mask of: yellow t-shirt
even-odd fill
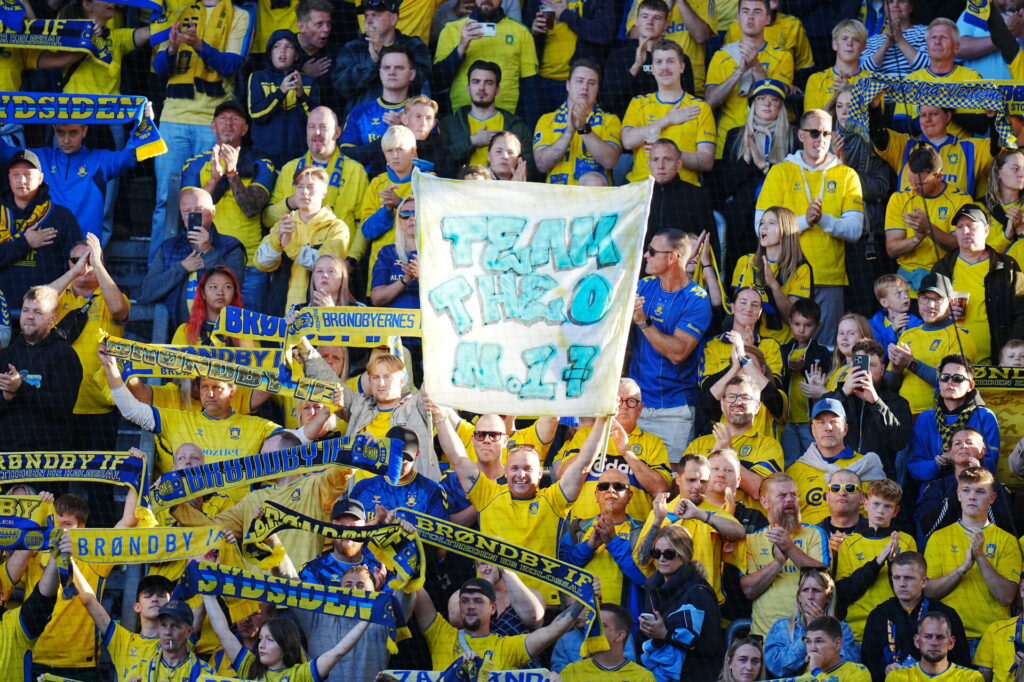
[[[835,570],[836,580],[848,577],[862,566],[875,559],[891,540],[888,534],[875,538],[866,537],[860,533],[854,533],[844,539],[837,554]],[[848,606],[846,619],[857,641],[862,641],[867,618],[871,611],[885,601],[892,597],[893,592],[889,581],[888,564],[882,566],[875,580],[861,597]],[[900,532],[899,551],[917,551],[916,543],[910,535]]]
[[[943,603],[956,611],[961,617],[968,638],[980,638],[988,626],[995,621],[1007,618],[1010,614],[1010,608],[999,603],[990,593],[978,566],[975,562],[952,591],[942,598]],[[960,521],[935,531],[929,538],[925,550],[929,578],[937,578],[949,574],[963,563],[964,552],[969,551],[972,537]],[[985,556],[1001,576],[1015,583],[1019,582],[1022,565],[1018,539],[991,523],[983,529]]]
[[[557,19],[552,29],[547,32],[544,38],[544,45],[539,66],[539,75],[544,78],[563,82],[568,80],[570,73],[569,65],[576,51],[578,39],[577,34],[561,21]],[[573,11],[581,18],[585,16],[590,7],[581,0],[568,0],[566,9]],[[524,17],[524,23],[528,26],[532,24],[532,20]]]
[[[773,22],[764,29],[764,39],[773,46],[779,47],[791,53],[793,57],[796,70],[800,70],[814,66],[813,54],[802,22],[794,16],[779,12]],[[729,26],[724,39],[724,44],[740,41],[743,36],[738,24],[734,22]],[[816,104],[812,106],[805,98],[804,111],[814,108],[823,108],[824,102],[820,105]],[[810,81],[805,91],[807,96],[811,96]]]
[[[742,287],[753,286],[760,290],[763,305],[766,312],[775,310],[774,303],[767,288],[763,285],[757,286],[754,270],[755,254],[745,254],[739,258],[733,272],[731,285],[734,290]],[[787,296],[798,298],[810,298],[813,294],[813,271],[809,263],[803,261],[787,280],[781,283],[782,292]],[[760,336],[774,338],[781,346],[793,338],[792,331],[787,321],[782,320],[781,329],[770,329],[765,315],[762,315],[758,328]],[[769,261],[772,272],[778,275],[778,264],[774,261]]]
[[[766,591],[754,600],[752,615],[752,633],[765,635],[777,619],[792,616],[801,571],[791,560],[787,560],[780,572]],[[762,569],[774,561],[772,542],[765,537],[766,528],[747,535],[746,540],[746,574],[752,574]],[[805,522],[793,539],[804,552],[827,566],[829,562],[828,541],[824,531],[817,526],[809,525]]]
[[[907,164],[909,155],[921,141],[933,147],[942,160],[943,179],[949,186],[967,195],[974,196],[984,196],[988,173],[993,160],[988,140],[973,139],[965,140],[957,138],[951,131],[946,140],[937,146],[922,137],[913,137],[890,130],[888,146],[885,150],[876,149],[877,154],[898,174],[897,185],[901,191],[912,190]]]
[[[115,671],[117,682],[125,682],[132,677],[140,675],[140,671],[147,671],[150,663],[159,650],[159,637],[144,637],[140,634],[131,632],[115,621],[111,621],[109,628],[103,635],[103,645],[110,656],[112,665]]]
[[[0,613],[0,670],[4,670],[4,679],[13,682],[21,682],[29,679],[30,675],[26,675],[25,664],[32,661],[29,651],[33,641],[28,638],[21,621],[20,607]]]
[[[539,490],[534,497],[527,499],[514,498],[507,487],[480,476],[466,495],[479,512],[480,531],[487,535],[550,557],[557,556],[560,525],[571,504],[558,483]],[[541,592],[544,596],[548,605],[558,605],[558,593],[553,587],[531,578],[523,577],[524,584]]]
[[[844,362],[844,363],[833,368],[826,380],[826,391],[834,391],[845,381],[846,377],[850,370],[849,362]]]
[[[21,92],[23,72],[35,68],[40,51],[36,50],[17,48],[13,49],[1,48],[0,53],[0,90],[8,92]]]
[[[733,439],[732,443],[742,466],[763,478],[784,471],[784,456],[780,442],[770,435],[759,430],[752,425],[750,429]],[[684,454],[699,454],[707,456],[715,449],[716,440],[713,434],[708,434],[692,441],[687,447]],[[736,500],[748,507],[764,512],[758,498],[752,497],[739,488],[736,492]]]
[[[917,362],[938,369],[938,365],[946,355],[963,353],[969,358],[975,357],[977,353],[973,335],[967,330],[962,328],[956,329],[951,322],[936,330],[922,325],[905,330],[899,337],[898,342],[909,346]],[[905,370],[899,394],[908,401],[912,414],[916,415],[935,406],[935,388],[909,370]]]
[[[501,131],[505,130],[504,114],[500,111],[496,111],[489,117],[482,120],[475,118],[472,114],[467,112],[467,120],[469,128],[469,134],[471,136],[482,130],[490,130]],[[475,147],[466,165],[479,165],[488,166],[488,161],[487,154],[488,150],[487,146]]]
[[[835,93],[835,80],[840,77],[834,66],[822,71],[814,73],[809,77],[804,90],[804,112],[813,109],[824,109]],[[846,81],[852,85],[869,73],[861,68],[857,73],[846,78]],[[798,66],[798,69],[804,67]]]
[[[508,636],[499,635],[494,633],[478,638],[466,632],[466,641],[472,651],[482,658],[488,651],[493,653],[492,661],[495,670],[513,670],[521,667],[531,658],[525,643],[527,634]],[[440,614],[435,614],[434,619],[423,634],[428,644],[434,670],[444,670],[453,662],[461,657],[464,652],[459,639],[459,631],[448,623]]]
[[[670,7],[667,24],[664,33],[664,37],[678,43],[689,58],[692,66],[695,89],[697,96],[704,96],[705,83],[710,77],[705,66],[707,62],[705,45],[696,41],[686,26],[681,10],[674,2]],[[687,0],[690,7],[696,15],[708,25],[713,36],[719,30],[716,14],[716,0]],[[627,33],[633,29],[641,0],[633,0],[626,23]]]
[[[576,185],[581,176],[590,172],[599,172],[611,181],[611,173],[600,165],[587,149],[582,135],[574,134],[566,154],[548,171],[546,182],[553,184],[561,184]],[[556,110],[543,115],[538,121],[535,131],[533,145],[535,151],[551,146],[561,137],[569,124],[568,106],[564,103]],[[622,124],[618,116],[595,107],[586,121],[594,133],[605,142],[621,147],[621,134]]]
[[[536,75],[538,71],[538,62],[534,39],[528,28],[520,23],[506,17],[497,23],[495,36],[479,38],[470,42],[450,89],[451,102],[453,111],[470,104],[467,88],[469,66],[478,59],[493,61],[502,68],[501,89],[496,98],[496,106],[507,111],[515,111],[519,100],[520,88],[520,79]],[[435,57],[435,63],[441,62],[457,48],[461,38],[462,26],[470,20],[468,16],[446,24],[439,35]]]
[[[269,670],[258,678],[261,682],[322,682],[317,667],[316,659],[278,670]],[[258,660],[255,653],[242,647],[235,661],[230,663],[242,679],[253,679],[251,668]]]
[[[637,426],[628,435],[631,453],[657,472],[667,485],[672,483],[672,477],[667,450],[662,440],[656,435],[643,431]],[[642,487],[624,458],[619,454],[613,438],[609,437],[604,452],[605,469],[614,468],[621,470],[628,476],[633,495],[625,510],[627,515],[638,520],[645,519],[652,509],[652,496]],[[595,497],[597,482],[604,470],[597,470],[602,460],[600,453],[594,467],[587,472],[585,481],[576,502],[572,506],[572,513],[576,518],[587,519],[600,515],[600,510]],[[577,456],[593,427],[581,427],[574,435],[571,441],[564,445],[556,460],[561,462],[570,457]]]
[[[1016,648],[1015,643],[1018,638],[1019,624],[1019,618],[1014,617],[991,623],[985,630],[979,643],[972,662],[975,666],[991,672],[993,682],[1014,682],[1016,677],[1014,672]]]
[[[623,121],[623,128],[643,127],[659,119],[673,109],[697,105],[701,109],[697,117],[679,125],[671,125],[663,129],[659,137],[673,140],[682,152],[694,153],[698,150],[699,145],[715,145],[717,140],[717,130],[711,108],[702,100],[684,92],[682,98],[673,102],[662,102],[656,92],[635,96],[630,102]],[[643,145],[633,151],[633,168],[627,176],[629,183],[646,179],[650,174],[648,167],[648,153]],[[699,173],[691,169],[684,167],[679,170],[679,178],[696,186],[702,185]]]
[[[633,682],[655,682],[655,678],[649,670],[638,664],[627,659],[619,666],[613,669],[607,669],[598,664],[593,658],[588,658],[571,663],[561,671],[560,676],[564,682],[619,682],[626,680]]]
[[[983,682],[984,678],[980,672],[956,664],[950,663],[946,670],[936,675],[931,675],[921,670],[920,663],[908,668],[896,669],[886,675],[885,682]],[[999,680],[998,674],[995,679]]]
[[[785,473],[792,477],[797,486],[801,509],[801,518],[804,523],[816,524],[830,515],[825,498],[826,472],[798,460],[786,469]],[[843,468],[864,458],[864,454],[852,450],[851,456],[836,462]]]
[[[956,212],[962,205],[973,202],[973,198],[948,185],[936,196],[925,197],[912,190],[904,190],[891,195],[887,204],[884,224],[887,235],[893,234],[900,238],[912,238],[915,233],[905,222],[903,215],[913,213],[915,209],[923,210],[928,216],[929,221],[946,233],[952,233],[951,221]],[[898,265],[907,270],[931,270],[937,260],[948,253],[947,249],[937,245],[930,236],[926,236],[912,251],[897,257]]]
[[[986,258],[976,264],[969,264],[961,258],[957,258],[952,277],[954,291],[969,293],[966,316],[960,324],[969,331],[974,340],[976,352],[972,359],[975,365],[992,365],[991,348],[991,336],[986,309],[984,280],[990,269],[990,259]]]
[[[122,64],[127,54],[135,49],[134,28],[117,28],[111,30],[106,38],[97,38],[94,34],[94,40],[103,40],[110,51],[112,58],[108,64],[88,54],[73,66],[65,70],[66,82],[62,91],[69,94],[94,94],[113,95],[120,94]]]
[[[748,112],[748,92],[740,92],[739,85],[735,85],[718,112],[718,142],[716,150],[716,159],[722,158],[727,134],[731,129],[745,126]],[[789,85],[793,83],[794,69],[793,58],[791,53],[781,48],[772,46],[766,41],[765,45],[759,52],[758,59],[768,78],[781,81]],[[707,71],[707,87],[721,84],[731,76],[738,66],[735,60],[723,49],[719,49],[713,56]],[[789,205],[787,202],[778,205]]]
[[[732,344],[725,339],[724,334],[713,337],[706,342],[699,364],[698,374],[701,381],[729,367],[731,362]],[[781,353],[781,347],[778,341],[769,337],[761,337],[756,339],[756,346],[764,354],[767,365],[775,376],[781,376],[783,367]]]
[[[82,367],[82,380],[74,410],[74,414],[105,414],[111,411],[115,405],[98,359],[97,352],[100,337],[99,333],[101,329],[113,336],[123,336],[124,325],[115,322],[101,292],[98,288],[92,295],[88,313],[88,321],[79,335],[72,344]],[[69,312],[80,309],[88,303],[90,299],[76,295],[70,286],[59,297],[57,307],[58,321],[64,318]],[[130,305],[127,296],[121,295],[125,303]]]
[[[293,33],[298,32],[296,7],[298,3],[294,0],[284,3],[274,2],[270,0],[258,0],[254,36],[251,50],[251,54],[261,54],[265,53],[268,41],[273,33],[278,30],[287,30]]]
[[[841,219],[845,212],[855,212],[863,216],[863,195],[860,180],[856,172],[846,165],[838,164],[823,170],[806,171],[798,164],[788,160],[772,167],[767,175],[756,205],[757,210],[765,210],[773,206],[787,206],[799,217],[804,216],[813,198],[822,199],[822,214]],[[812,266],[816,285],[845,285],[849,283],[845,267],[846,242],[827,233],[820,223],[801,232],[800,243],[804,256]]]

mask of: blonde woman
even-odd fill
[[[763,647],[763,641],[760,637],[752,636],[738,637],[733,640],[726,654],[723,668],[718,682],[754,682],[765,678],[765,671]]]
[[[1024,234],[1024,167],[1024,153],[1019,149],[1003,148],[996,157],[989,171],[988,191],[985,200],[985,204],[993,223],[987,243],[1001,253],[1006,253],[1020,262],[1024,256],[1021,238]]]

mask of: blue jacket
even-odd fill
[[[70,155],[55,147],[38,147],[30,149],[40,158],[44,180],[49,186],[49,193],[54,203],[66,207],[77,219],[83,234],[92,233],[101,237],[104,208],[104,193],[108,181],[119,176],[136,165],[136,150],[127,148],[121,151],[93,150],[83,145],[78,151]],[[20,149],[8,144],[0,137],[0,156],[6,164]]]
[[[921,413],[915,421],[908,467],[911,476],[917,481],[931,481],[943,475],[934,459],[944,451],[936,422],[936,407]],[[995,475],[1000,445],[1000,434],[998,422],[994,413],[986,408],[975,390],[968,394],[968,400],[964,407],[977,406],[965,424],[975,429],[983,435],[986,448],[986,453],[982,465]],[[952,425],[961,412],[948,413],[943,409],[942,418]]]
[[[302,155],[306,148],[306,124],[309,112],[319,105],[319,89],[314,77],[302,74],[302,93],[295,102],[289,104],[287,96],[279,90],[281,82],[295,70],[295,66],[284,72],[271,66],[250,74],[248,84],[248,107],[252,122],[251,130],[253,145],[267,156],[279,167],[291,159]],[[269,39],[266,50],[268,57],[274,44],[280,40],[287,40],[293,44],[297,54],[302,52],[294,33],[283,29],[274,32]]]

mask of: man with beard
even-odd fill
[[[867,481],[885,478],[885,473],[879,457],[874,453],[863,454],[854,450],[844,442],[848,427],[845,409],[838,400],[828,398],[817,401],[811,413],[811,430],[815,443],[796,461],[786,471],[797,483],[803,520],[808,523],[817,523],[828,515],[828,507],[825,503],[825,490],[831,475],[842,469],[849,469],[858,475],[861,481]]]
[[[788,474],[773,474],[761,483],[760,502],[767,512],[770,523],[768,527],[747,536],[746,556],[747,570],[739,582],[746,598],[753,600],[752,633],[764,635],[775,621],[791,615],[802,568],[821,568],[828,565],[828,542],[823,530],[817,527],[802,523],[796,483]]]
[[[213,199],[219,219],[219,228],[222,233],[237,238],[245,247],[248,257],[244,278],[240,273],[242,297],[249,307],[257,307],[264,291],[267,275],[256,267],[255,254],[262,238],[260,215],[269,198],[275,179],[273,164],[256,150],[242,147],[243,139],[249,129],[249,118],[244,106],[236,101],[227,101],[217,106],[211,125],[216,141],[212,149],[189,159],[181,170],[181,188],[198,187],[208,192]]]
[[[681,461],[681,467],[674,478],[679,491],[678,497],[668,501],[668,493],[661,493],[654,499],[653,510],[647,519],[641,532],[641,543],[634,553],[634,559],[637,564],[649,569],[653,567],[650,553],[654,545],[658,531],[667,523],[682,525],[693,539],[694,559],[701,562],[707,571],[707,580],[717,595],[720,603],[724,600],[721,583],[724,543],[742,540],[746,535],[746,530],[729,512],[705,500],[704,492],[708,485],[710,470],[707,458],[702,455],[687,454]]]
[[[923,591],[930,598],[939,598],[962,615],[968,640],[978,640],[993,621],[1009,618],[1011,606],[1016,596],[1022,563],[1020,548],[1016,538],[989,521],[989,510],[995,498],[995,479],[991,472],[981,467],[966,468],[958,477],[957,495],[962,511],[960,521],[937,531],[928,538],[925,551],[929,580]]]
[[[940,676],[950,682],[982,682],[982,673],[949,661],[949,654],[957,643],[956,638],[952,633],[950,618],[940,611],[929,611],[920,620],[917,633],[914,637],[914,645],[920,651],[921,661],[911,666],[895,669],[885,675],[886,682],[924,682]]]
[[[57,318],[57,293],[48,287],[36,286],[25,292],[21,310],[21,335],[0,353],[0,430],[4,435],[4,450],[9,451],[63,451],[72,445],[71,428],[73,413],[83,376],[82,365],[62,331],[54,329]]]
[[[628,474],[616,468],[606,468],[599,478],[594,493],[600,514],[590,518],[572,518],[567,531],[561,539],[558,554],[560,558],[586,570],[600,580],[602,600],[627,607],[636,619],[643,609],[640,600],[640,588],[647,578],[633,561],[632,555],[640,537],[642,522],[628,515],[627,509],[633,495]]]
[[[470,104],[462,107],[440,121],[440,126],[443,148],[447,150],[447,158],[442,161],[441,174],[451,178],[464,165],[487,165],[487,150],[492,137],[502,131],[511,131],[520,141],[523,156],[529,167],[533,168],[533,153],[529,129],[519,116],[496,106],[496,98],[501,89],[502,69],[495,62],[478,60],[470,65],[468,72],[468,89]]]
[[[685,452],[709,456],[712,452],[724,449],[733,449],[737,454],[741,464],[739,484],[736,497],[748,507],[761,510],[759,503],[760,487],[765,477],[783,471],[784,458],[781,445],[772,435],[760,432],[754,425],[754,419],[762,407],[759,390],[751,378],[741,373],[728,381],[720,402],[723,420],[713,425],[711,434],[699,437],[690,443]]]

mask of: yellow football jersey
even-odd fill
[[[970,264],[958,257],[954,267],[952,279],[954,291],[969,293],[966,316],[960,324],[969,331],[974,340],[976,351],[975,356],[971,358],[975,365],[992,365],[991,335],[986,308],[986,291],[984,280],[989,271],[990,263],[988,258],[978,263]]]
[[[949,667],[941,673],[934,675],[929,674],[920,669],[920,663],[908,668],[901,668],[888,673],[885,678],[885,682],[983,682],[984,678],[980,672],[949,662]]]
[[[791,53],[797,70],[809,68],[814,66],[813,55],[805,29],[801,21],[794,16],[778,12],[773,22],[764,29],[764,36],[766,41],[773,46],[783,49]],[[726,33],[723,44],[740,41],[743,36],[738,23],[732,23]],[[821,106],[810,106],[805,98],[804,111],[814,108],[824,108]],[[809,86],[805,91],[808,96],[811,92]]]
[[[670,7],[667,24],[663,36],[678,43],[689,58],[692,66],[696,95],[703,96],[707,77],[705,45],[697,42],[687,28],[681,10],[674,2]],[[696,15],[708,25],[713,36],[719,30],[716,15],[716,0],[685,0]],[[641,0],[633,0],[626,22],[626,33],[632,30],[636,22],[636,17]]]
[[[613,603],[622,603],[623,585],[626,580],[625,576],[608,550],[606,544],[601,544],[593,551],[593,555],[583,568],[599,579],[603,600]],[[631,531],[640,525],[641,521],[633,518],[616,525],[615,532],[618,537],[628,542],[630,538]],[[590,524],[584,532],[580,540],[584,542],[592,536],[595,528],[595,524]]]
[[[522,667],[530,658],[525,644],[526,634],[507,636],[492,633],[484,636],[474,636],[466,631],[466,640],[473,652],[482,657],[491,652],[494,670],[512,670]],[[443,670],[456,660],[461,658],[463,650],[459,640],[459,631],[448,623],[440,614],[435,614],[434,619],[423,634],[428,644],[434,669]]]
[[[750,429],[733,439],[732,444],[743,467],[764,478],[784,470],[784,456],[780,442],[770,435],[752,425]],[[696,438],[688,445],[684,454],[699,454],[707,456],[716,448],[716,441],[713,433]],[[758,499],[750,496],[744,490],[736,489],[736,500],[753,509],[764,511]]]
[[[836,580],[848,577],[862,566],[875,559],[891,540],[888,534],[876,538],[866,537],[860,533],[854,533],[845,538],[837,553],[835,569]],[[871,611],[885,601],[892,597],[893,592],[888,577],[888,562],[882,566],[875,580],[861,597],[848,606],[846,620],[858,642],[862,640],[867,618]],[[899,552],[917,550],[916,542],[910,535],[900,532]]]
[[[30,679],[31,675],[26,675],[25,664],[31,662],[30,649],[34,640],[30,640],[21,622],[20,607],[0,613],[0,667],[4,672],[4,679],[13,682],[20,682]]]
[[[121,72],[125,57],[135,48],[134,28],[116,28],[110,30],[106,37],[93,36],[94,41],[103,42],[110,52],[111,58],[109,62],[98,59],[90,54],[64,72],[65,83],[63,89],[63,93],[107,95],[121,94]]]
[[[638,664],[628,659],[618,666],[612,669],[607,669],[597,663],[593,657],[571,663],[562,670],[560,674],[563,682],[621,682],[625,680],[632,682],[655,682],[655,678],[649,670]]]
[[[972,663],[977,667],[991,672],[993,682],[1015,682],[1016,677],[1014,673],[1015,668],[1016,642],[1020,640],[1022,628],[1020,617],[1013,617],[991,623],[985,630],[977,647]]]
[[[262,225],[270,229],[288,210],[285,200],[294,192],[293,179],[295,174],[307,166],[320,166],[326,170],[329,177],[327,193],[322,205],[332,209],[336,216],[352,229],[350,244],[354,244],[358,228],[362,220],[361,206],[369,181],[366,171],[361,164],[345,156],[337,148],[327,163],[322,165],[316,163],[308,152],[304,156],[287,162],[278,173],[273,191],[262,215]]]
[[[924,137],[913,137],[890,130],[888,146],[884,150],[875,148],[877,153],[898,175],[897,186],[903,191],[912,189],[907,166],[909,155],[917,145],[923,142],[933,147],[942,160],[942,171],[945,182],[953,188],[969,196],[984,196],[989,169],[993,161],[989,141],[978,139],[963,140],[950,133],[941,144],[935,145]]]
[[[268,670],[258,679],[262,682],[321,682],[321,678],[316,668],[317,664],[316,659],[278,670]],[[258,660],[256,655],[250,650],[243,648],[232,664],[242,679],[252,679],[252,667]]]
[[[570,73],[570,64],[576,51],[578,38],[575,32],[564,22],[557,20],[554,25],[545,35],[543,51],[539,62],[539,75],[544,78],[563,82],[568,80]],[[573,11],[578,16],[583,18],[589,9],[588,5],[581,0],[568,0],[566,9]],[[533,22],[525,17],[523,22],[528,25]]]
[[[840,77],[834,66],[824,70],[814,73],[809,77],[804,90],[804,111],[815,109],[824,109],[835,94],[835,80]],[[856,73],[844,79],[852,85],[869,73],[865,69],[861,69]]]
[[[547,175],[546,182],[553,184],[576,185],[582,175],[592,172],[602,173],[610,182],[611,172],[602,167],[586,148],[583,136],[574,133],[568,149],[561,159],[554,165]],[[569,113],[565,102],[558,109],[541,116],[536,125],[533,144],[535,151],[553,145],[562,135],[569,124]],[[621,134],[622,124],[618,116],[595,107],[586,121],[595,134],[605,142],[621,147]]]
[[[1015,244],[1020,241],[1019,237],[1015,238],[1012,242],[1006,238],[1005,233],[1006,224],[998,218],[994,210],[987,210],[990,221],[990,233],[986,240],[986,244],[1001,253],[1008,253],[1010,248]],[[1007,211],[1021,204],[1017,201],[1008,203],[1000,202],[1002,210],[1002,215],[1006,215]],[[986,208],[989,208],[986,201]]]
[[[114,402],[107,383],[103,376],[97,353],[100,329],[116,337],[123,336],[124,325],[115,322],[99,288],[89,298],[77,296],[70,286],[59,297],[57,307],[58,321],[63,319],[69,312],[78,310],[91,301],[87,314],[88,319],[82,331],[72,344],[82,367],[82,380],[74,410],[74,414],[106,414],[114,408]],[[126,304],[130,305],[127,297],[122,294],[122,298]]]
[[[968,330],[955,327],[950,320],[938,328],[927,325],[921,325],[906,330],[899,336],[898,343],[909,345],[916,361],[937,370],[939,362],[947,355],[963,353],[969,358],[975,357],[977,352],[973,336]],[[936,388],[908,370],[905,369],[899,394],[908,401],[911,411],[915,415],[934,407]]]
[[[386,170],[372,179],[364,194],[360,212],[360,224],[382,207],[379,193],[390,187],[394,188],[395,193],[400,200],[412,195],[411,173],[405,180],[396,183]],[[385,246],[394,243],[395,230],[393,224],[385,233],[373,240],[370,248],[369,269],[371,273],[379,251]],[[360,261],[365,254],[367,247],[367,240],[360,229],[351,245],[349,251],[349,257]],[[368,278],[366,293],[369,297],[372,282]]]
[[[753,623],[752,630],[755,634],[766,635],[775,621],[792,615],[801,571],[792,561],[788,560],[767,590],[754,600],[752,616]],[[765,529],[746,535],[746,574],[755,573],[774,561],[773,544],[765,535]],[[804,553],[828,566],[829,562],[828,541],[824,531],[817,526],[809,525],[805,521],[793,540]]]
[[[467,112],[467,120],[469,128],[470,137],[471,136],[482,130],[490,130],[501,131],[505,130],[504,114],[499,110],[486,119],[481,120],[474,117],[471,113]],[[487,146],[475,147],[466,165],[479,165],[488,166],[488,161],[487,154],[488,150]]]
[[[673,102],[663,102],[659,99],[657,91],[634,97],[630,102],[623,121],[623,128],[643,127],[659,119],[673,109],[694,106],[699,107],[700,111],[697,117],[678,125],[671,125],[663,129],[658,137],[672,139],[682,152],[695,153],[701,145],[717,145],[717,130],[711,108],[702,100],[684,92],[681,99]],[[633,151],[633,168],[627,176],[629,183],[646,179],[650,174],[648,167],[648,153],[643,145]],[[696,186],[702,185],[699,173],[691,169],[684,167],[679,170],[679,178]]]
[[[946,184],[943,190],[934,196],[923,196],[912,190],[904,190],[891,195],[888,201],[885,216],[885,226],[886,234],[908,239],[914,236],[914,230],[907,225],[902,215],[912,213],[916,210],[921,210],[926,213],[930,222],[944,232],[949,233],[953,231],[951,221],[956,212],[962,205],[973,202],[973,198]],[[928,235],[910,252],[901,255],[896,259],[900,266],[907,270],[931,270],[937,260],[949,252],[945,248],[937,245]]]
[[[745,254],[739,258],[734,269],[731,285],[734,290],[742,287],[755,286],[760,290],[764,309],[774,311],[774,304],[766,287],[755,282],[754,259],[756,254]],[[811,298],[813,294],[813,271],[809,263],[805,262],[799,265],[791,276],[780,285],[785,296],[797,298]],[[781,329],[771,329],[765,316],[763,314],[757,330],[761,336],[773,338],[781,345],[793,339],[792,331],[788,323],[783,319]],[[774,261],[768,261],[773,273],[778,274],[778,264]]]
[[[933,73],[929,66],[911,72],[907,78],[911,80],[930,82],[957,83],[983,80],[981,76],[976,70],[956,63],[953,69],[949,74],[940,75]],[[897,102],[894,115],[917,118],[919,111],[917,105]],[[951,121],[948,127],[949,132],[962,139],[972,136],[957,123]]]
[[[732,344],[725,340],[724,335],[720,335],[707,340],[699,362],[698,374],[701,381],[724,370],[729,367],[731,362]],[[767,337],[756,338],[756,347],[764,354],[768,367],[775,376],[781,376],[783,370],[780,343],[773,338]]]
[[[103,635],[102,643],[110,656],[112,665],[115,671],[117,682],[125,682],[132,677],[148,669],[150,663],[159,650],[159,637],[144,637],[140,634],[131,632],[113,620],[107,630]]]
[[[798,459],[786,469],[785,473],[791,476],[796,483],[800,500],[801,512],[801,517],[804,523],[815,524],[829,516],[829,511],[825,498],[826,472],[811,466]],[[848,449],[846,450],[851,453],[849,457],[841,460],[838,464],[843,468],[864,458],[864,454]]]

